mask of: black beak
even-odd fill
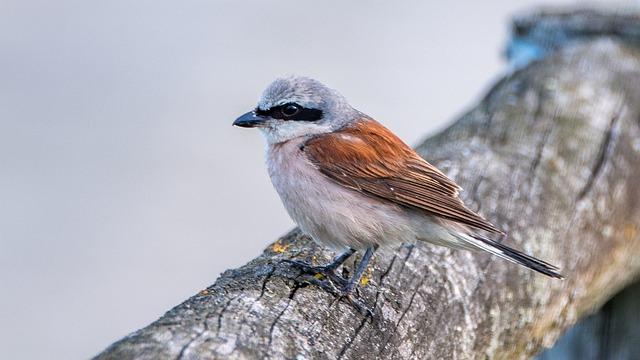
[[[259,126],[267,120],[266,117],[261,116],[256,114],[255,111],[251,111],[242,115],[236,119],[233,123],[234,126],[244,127],[247,128],[251,128]]]

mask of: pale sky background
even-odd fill
[[[280,235],[293,227],[269,182],[263,162],[263,141],[258,132],[230,126],[235,117],[253,108],[261,91],[275,77],[293,73],[317,78],[342,92],[356,107],[381,121],[411,144],[448,123],[477,102],[480,96],[507,69],[501,55],[508,36],[508,20],[513,13],[542,3],[530,0],[468,1],[150,1],[20,1],[0,0],[0,359],[82,359],[96,354],[110,343],[158,318],[167,310],[215,281],[221,271],[244,264]]]

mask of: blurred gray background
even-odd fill
[[[90,357],[118,338],[156,319],[165,311],[210,284],[224,269],[240,266],[293,226],[271,186],[263,164],[263,143],[258,132],[230,127],[236,116],[253,108],[262,89],[275,77],[293,73],[315,77],[342,92],[356,107],[381,121],[411,144],[445,125],[469,107],[507,69],[500,56],[507,39],[509,16],[541,2],[529,0],[504,0],[487,2],[293,1],[16,1],[0,0],[0,357],[8,359],[73,359]]]

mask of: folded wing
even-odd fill
[[[302,148],[309,160],[325,175],[339,184],[367,195],[387,200],[406,207],[418,209],[432,215],[450,220],[492,233],[503,234],[501,230],[465,206],[458,196],[460,187],[436,168],[423,159],[418,154],[382,125],[371,119],[363,119],[339,131],[315,137],[306,141]]]

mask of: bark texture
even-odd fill
[[[287,258],[308,259],[322,264],[332,257],[295,229],[267,248],[262,255],[241,268],[225,271],[214,284],[171,310],[159,320],[109,346],[97,359],[236,359],[269,358],[296,359],[408,359],[529,358],[546,346],[551,346],[565,329],[603,304],[609,297],[634,280],[640,272],[640,52],[628,39],[599,31],[555,44],[551,47],[524,33],[515,35],[544,50],[544,56],[503,78],[476,107],[444,131],[428,139],[418,147],[419,153],[462,185],[465,202],[510,234],[503,242],[561,267],[567,280],[561,281],[550,279],[494,257],[420,244],[376,255],[358,297],[374,309],[374,317],[361,316],[352,305],[317,288],[297,281],[298,272],[278,261]],[[545,12],[528,17],[530,29],[554,18],[559,14]],[[606,16],[594,12],[575,16]]]
[[[601,359],[632,360],[637,359],[640,353],[640,304],[638,300],[640,296],[640,282],[636,282],[623,290],[611,299],[597,312],[579,321],[575,326],[570,329],[556,342],[552,348],[540,354],[538,360],[597,360]]]

